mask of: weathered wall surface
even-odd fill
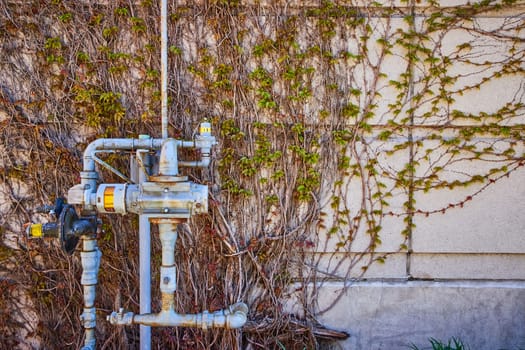
[[[199,121],[208,117],[219,140],[210,171],[189,173],[196,181],[210,185],[210,213],[191,222],[192,235],[181,238],[178,303],[183,310],[221,307],[239,299],[249,301],[251,322],[242,334],[168,330],[153,334],[156,344],[193,348],[212,343],[217,347],[310,348],[326,344],[315,337],[316,323],[351,334],[349,339],[335,343],[346,349],[402,349],[412,342],[424,347],[427,337],[447,339],[457,335],[475,349],[514,349],[525,347],[525,257],[524,212],[525,32],[525,4],[520,1],[358,1],[171,1],[169,6],[170,68],[170,136],[190,139]],[[140,134],[160,135],[158,9],[156,2],[5,1],[1,2],[0,119],[3,134],[0,143],[0,225],[2,236],[2,282],[9,286],[0,307],[9,311],[20,290],[26,291],[42,320],[40,326],[31,315],[26,332],[18,324],[6,328],[6,346],[16,344],[20,335],[34,337],[23,343],[79,345],[81,332],[76,318],[80,305],[75,275],[79,270],[78,259],[63,255],[54,243],[22,242],[22,223],[45,219],[33,209],[63,194],[77,181],[79,158],[87,142],[99,137],[135,137]],[[132,310],[136,305],[136,225],[133,218],[105,217],[101,241],[107,272],[101,276],[100,309],[110,310],[121,304]],[[115,348],[136,340],[136,330],[116,330],[101,320],[96,335]],[[68,329],[55,339],[45,329]],[[65,325],[59,309],[67,307],[68,320]],[[115,156],[114,166],[127,167]],[[103,181],[117,181],[103,172]],[[16,323],[6,315],[3,323]]]

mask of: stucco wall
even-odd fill
[[[410,252],[398,252],[403,239],[397,233],[404,227],[403,218],[390,218],[383,223],[385,233],[379,251],[388,253],[385,263],[372,265],[363,275],[354,274],[361,279],[350,283],[343,281],[344,274],[337,273],[345,259],[342,253],[339,258],[324,254],[318,255],[320,269],[331,273],[333,280],[322,285],[318,291],[320,311],[339,297],[336,305],[320,317],[323,323],[349,332],[351,338],[339,344],[345,349],[405,349],[412,343],[422,347],[429,346],[428,337],[446,340],[456,337],[461,339],[473,349],[516,349],[525,347],[524,317],[525,313],[525,222],[524,218],[525,172],[522,168],[510,176],[483,190],[472,200],[437,214],[416,216],[413,221],[415,225],[409,240]],[[521,91],[519,99],[523,99],[523,75],[492,82],[486,90],[472,92],[455,100],[452,107],[474,112],[484,109],[494,109],[498,101],[515,99],[514,91]],[[415,198],[420,211],[431,211],[460,202],[469,195],[470,189],[454,189],[431,193],[418,193]],[[515,12],[479,17],[480,25],[489,28],[496,26],[517,14],[523,24],[522,9]],[[456,44],[471,34],[458,29],[449,33],[441,50],[452,52]],[[507,47],[497,46],[491,48],[491,55],[506,55]],[[461,84],[472,84],[485,73],[475,73]],[[460,172],[467,167],[485,166],[467,162],[455,169]],[[422,6],[418,19],[423,22],[427,17]],[[396,75],[396,66],[394,61],[388,74]],[[455,6],[464,2],[458,1],[440,4]],[[357,252],[368,243],[352,248]],[[398,159],[390,159],[391,164],[399,163]],[[524,123],[522,117],[513,123]],[[457,66],[458,71],[466,67]],[[488,141],[480,137],[480,142]],[[341,292],[348,285],[348,290]]]

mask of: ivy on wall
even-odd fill
[[[350,1],[321,1],[309,7],[278,2],[266,4],[237,1],[174,2],[169,5],[170,136],[189,139],[200,121],[208,117],[219,140],[210,171],[191,171],[192,179],[210,185],[210,214],[195,218],[181,235],[177,251],[178,275],[177,307],[186,312],[212,311],[242,299],[250,304],[250,321],[243,331],[176,329],[153,329],[154,344],[176,348],[241,348],[249,345],[264,348],[312,348],[341,334],[321,328],[315,317],[326,310],[315,309],[315,283],[334,278],[348,282],[364,275],[372,263],[388,263],[388,253],[410,252],[415,219],[463,207],[487,187],[524,165],[524,77],[523,10],[515,0],[502,2],[486,1],[442,9],[437,1],[370,3]],[[53,0],[49,1],[4,1],[0,4],[1,84],[0,124],[2,129],[0,168],[2,258],[2,310],[16,310],[22,300],[37,316],[3,312],[4,347],[32,341],[48,346],[78,347],[81,342],[79,258],[67,256],[52,242],[24,242],[20,235],[23,223],[42,219],[33,209],[66,193],[77,181],[82,151],[89,141],[101,137],[136,137],[140,134],[160,135],[159,4],[151,1],[94,3]],[[103,349],[138,344],[138,329],[111,327],[102,315],[120,306],[137,311],[137,218],[106,216],[100,241],[104,256],[97,299],[100,315],[96,334]],[[453,202],[423,206],[423,199],[437,192],[454,190]],[[400,237],[396,251],[381,250],[383,235]],[[489,104],[483,98],[503,86],[507,91]],[[318,251],[327,251],[338,262],[327,265]],[[154,235],[153,267],[158,266],[159,244]],[[284,307],[292,295],[298,306],[293,314]],[[125,157],[114,156],[108,161],[125,168]],[[103,172],[103,181],[111,181],[111,175]]]

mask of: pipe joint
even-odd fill
[[[236,329],[242,327],[246,323],[247,319],[247,315],[249,310],[247,305],[245,303],[239,302],[228,307],[224,312],[226,318],[225,322],[227,326],[224,328],[232,329]]]
[[[134,313],[130,312],[124,312],[124,311],[123,307],[117,312],[113,312],[109,315],[107,316],[107,320],[110,324],[115,325],[129,325],[133,324]]]
[[[98,248],[94,249],[96,250],[90,251],[80,251],[81,257],[81,263],[83,269],[81,279],[81,285],[96,285],[98,280],[98,272],[100,265],[101,258],[102,254]]]
[[[82,321],[84,328],[95,328],[96,326],[96,309],[93,307],[90,308],[85,308],[84,307],[83,312],[80,316],[80,320]]]

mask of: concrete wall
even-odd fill
[[[450,281],[357,282],[350,287],[344,297],[338,302],[336,310],[325,314],[320,318],[324,324],[339,329],[346,329],[350,334],[350,338],[339,344],[341,349],[407,349],[412,343],[421,348],[429,348],[429,336],[446,342],[453,337],[459,338],[472,349],[521,349],[525,347],[525,333],[523,329],[525,322],[525,286],[523,282],[493,281]],[[341,286],[338,282],[323,285],[319,302],[321,307],[337,295]]]

